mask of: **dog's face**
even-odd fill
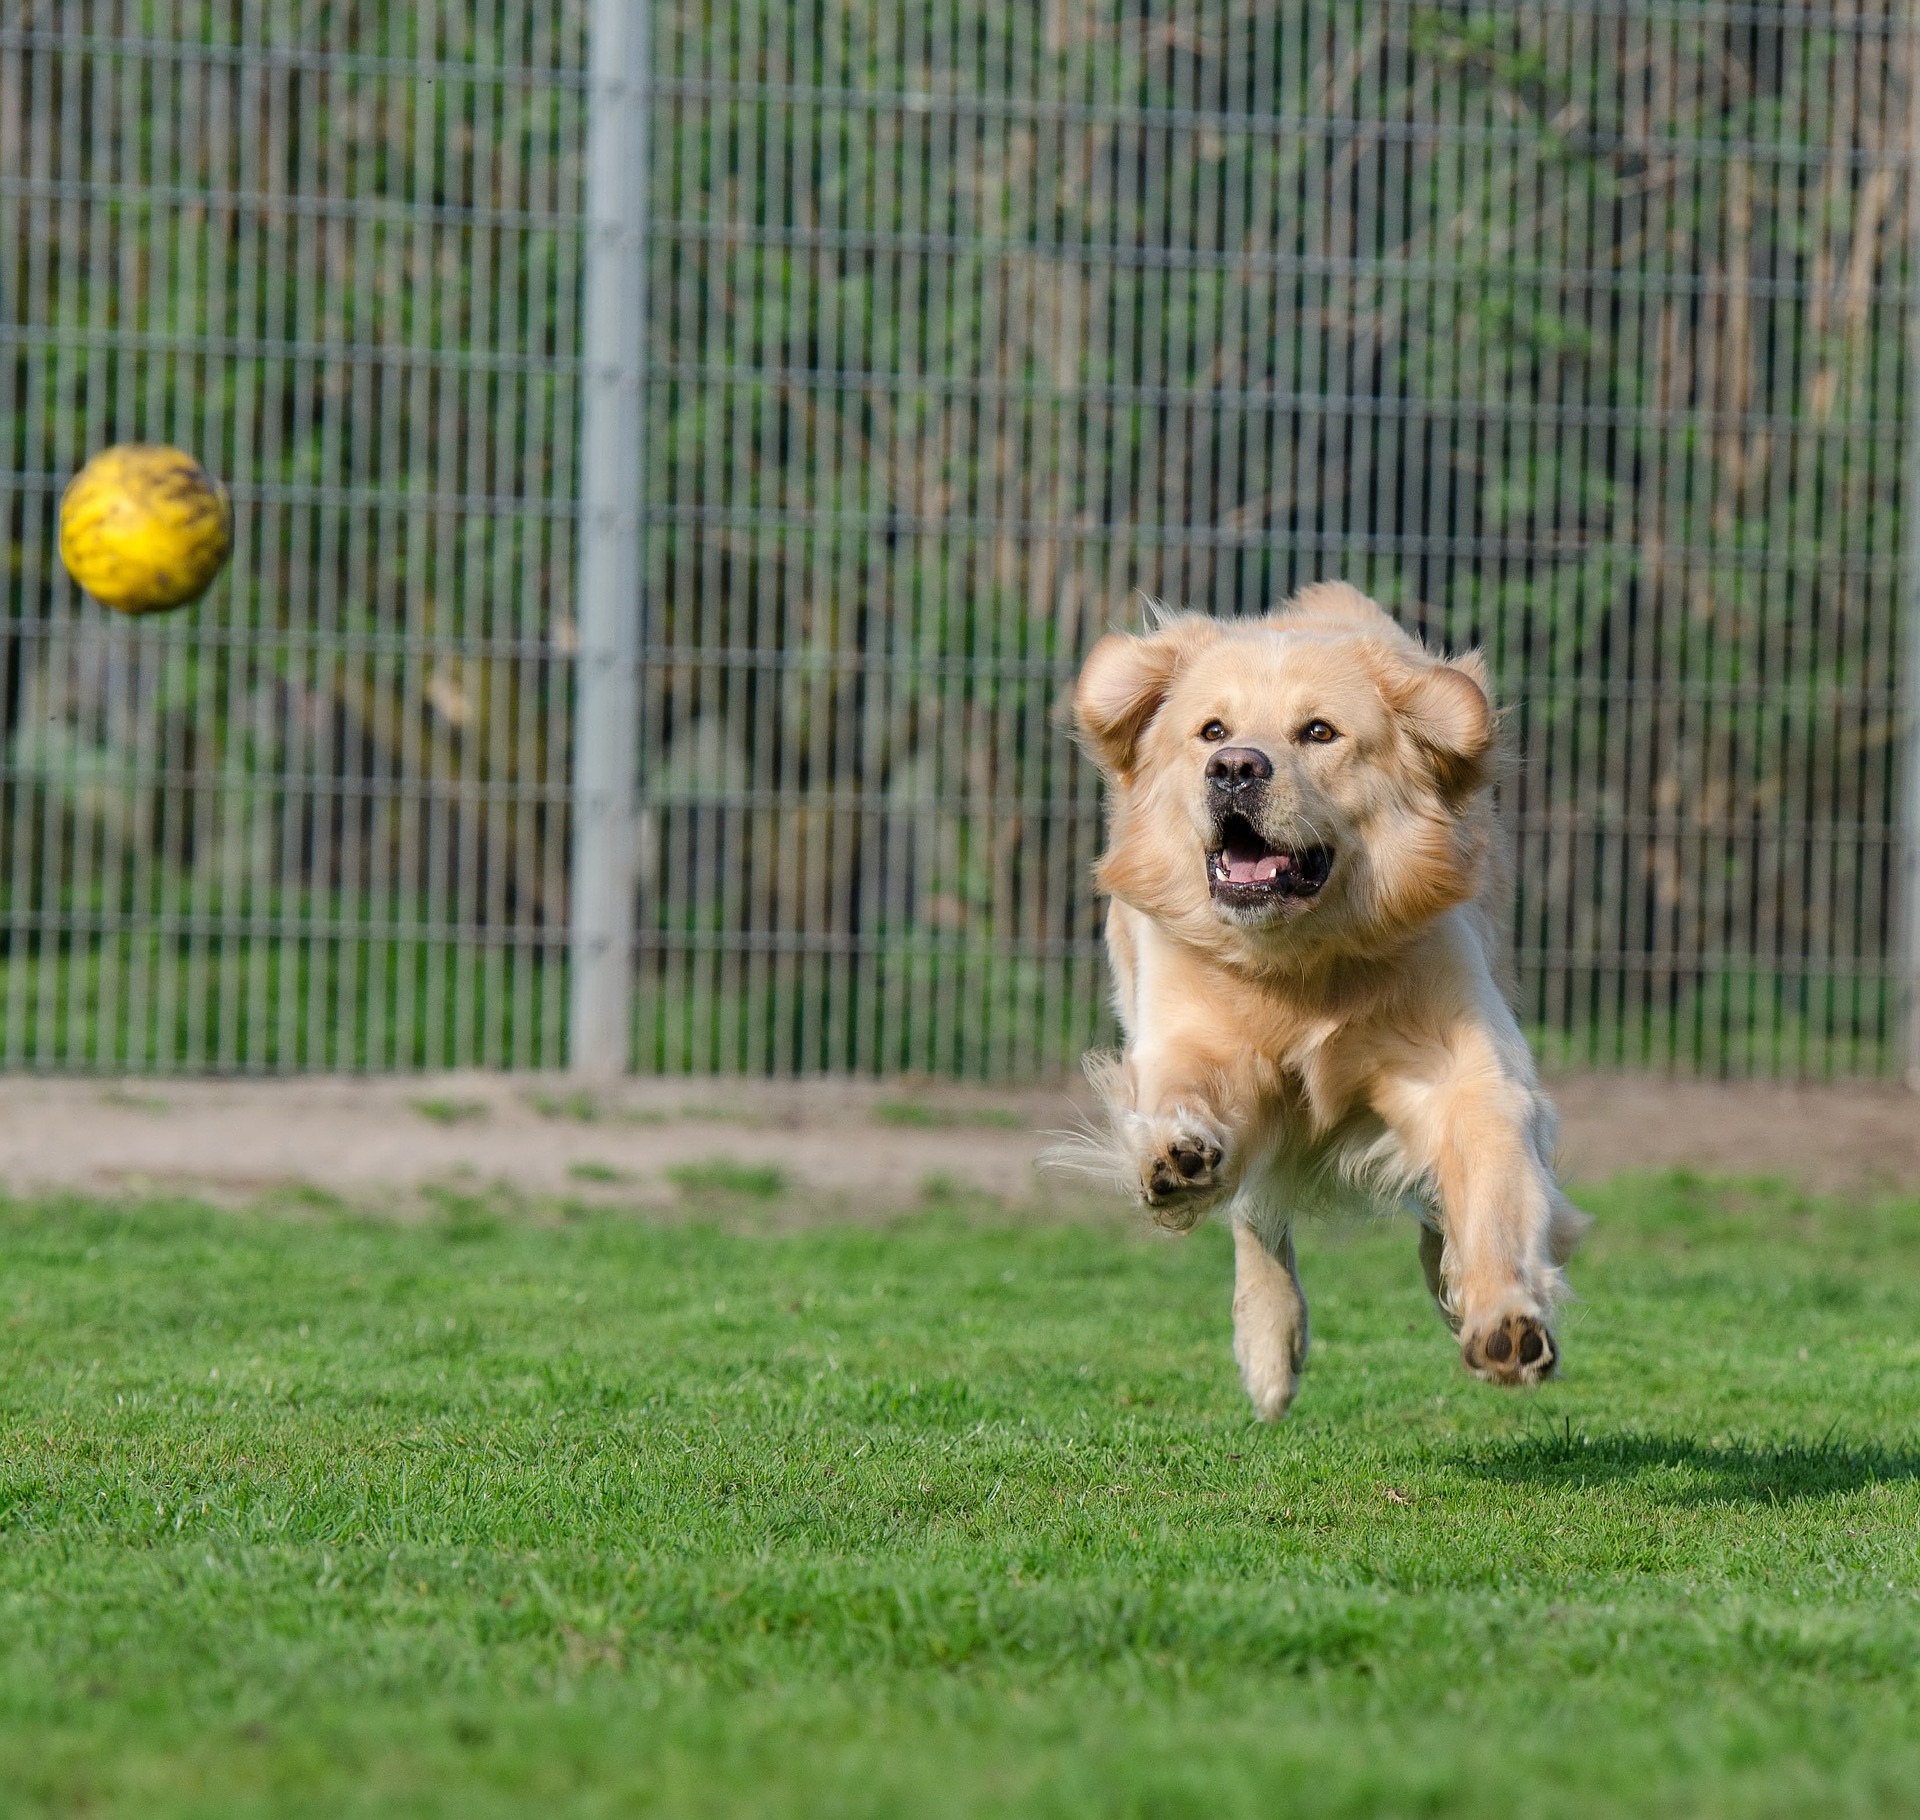
[[[1259,621],[1218,622],[1194,615],[1176,617],[1150,636],[1108,636],[1090,653],[1075,694],[1075,722],[1115,791],[1112,839],[1099,874],[1104,888],[1198,941],[1260,963],[1340,949],[1371,951],[1474,894],[1485,837],[1484,789],[1493,723],[1478,659],[1449,663],[1435,659],[1362,596],[1338,587],[1313,590],[1290,610]]]

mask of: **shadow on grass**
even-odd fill
[[[1909,1446],[1845,1441],[1828,1434],[1816,1440],[1712,1441],[1690,1437],[1640,1433],[1591,1435],[1568,1424],[1476,1452],[1458,1463],[1467,1472],[1512,1483],[1567,1488],[1631,1484],[1640,1495],[1671,1504],[1772,1503],[1821,1498],[1859,1490],[1871,1484],[1920,1480],[1920,1452]]]

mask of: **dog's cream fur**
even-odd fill
[[[1413,1202],[1422,1216],[1421,1257],[1436,1303],[1460,1336],[1467,1369],[1496,1383],[1532,1383],[1558,1362],[1548,1322],[1566,1287],[1561,1268],[1586,1222],[1557,1188],[1550,1161],[1555,1121],[1503,988],[1506,869],[1491,796],[1495,730],[1485,670],[1477,656],[1439,660],[1352,587],[1326,582],[1264,619],[1228,622],[1169,613],[1149,635],[1104,637],[1084,664],[1073,702],[1077,733],[1109,780],[1110,838],[1095,875],[1111,902],[1106,932],[1126,1049],[1089,1067],[1109,1106],[1109,1126],[1080,1156],[1120,1176],[1166,1226],[1186,1230],[1215,1206],[1227,1209],[1236,1244],[1235,1349],[1248,1393],[1262,1418],[1286,1412],[1307,1349],[1307,1315],[1291,1242],[1296,1216],[1339,1205]],[[1319,890],[1252,906],[1215,901],[1207,858],[1220,826],[1204,767],[1224,739],[1271,759],[1252,826],[1273,846],[1333,851],[1332,868]]]

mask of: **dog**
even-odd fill
[[[1183,1231],[1224,1207],[1235,1242],[1234,1348],[1246,1390],[1260,1418],[1279,1419],[1292,1402],[1309,1340],[1292,1230],[1300,1216],[1351,1206],[1412,1205],[1426,1281],[1474,1376],[1501,1385],[1533,1385],[1558,1368],[1552,1313],[1568,1291],[1563,1268],[1588,1221],[1562,1194],[1551,1164],[1557,1122],[1510,1004],[1504,940],[1511,877],[1493,800],[1498,740],[1487,670],[1479,655],[1436,656],[1352,586],[1325,581],[1265,617],[1230,621],[1162,609],[1151,631],[1102,637],[1084,661],[1071,701],[1074,732],[1107,781],[1108,837],[1094,879],[1110,901],[1105,933],[1124,1051],[1088,1060],[1107,1124],[1054,1158],[1122,1180],[1165,1227]]]

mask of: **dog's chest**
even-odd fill
[[[1287,1216],[1352,1216],[1420,1209],[1425,1197],[1423,1173],[1411,1165],[1398,1138],[1372,1113],[1356,1113],[1329,1130],[1317,1129],[1305,1106],[1289,1096],[1271,1107],[1251,1146],[1241,1194]]]

